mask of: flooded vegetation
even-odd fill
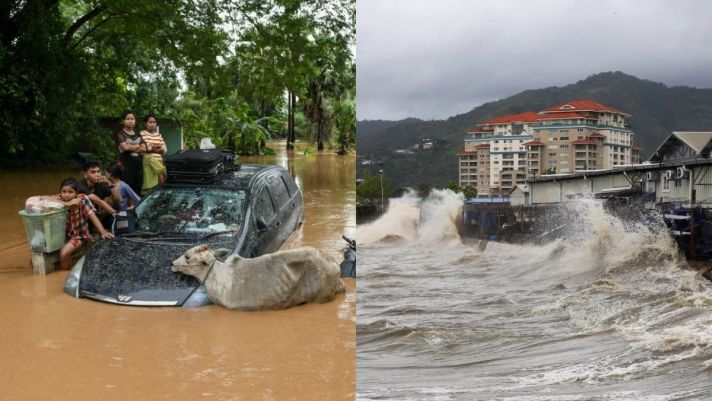
[[[295,400],[312,399],[351,400],[355,392],[355,280],[343,279],[348,291],[326,304],[308,304],[281,311],[251,312],[229,311],[214,305],[195,309],[126,307],[69,297],[61,291],[67,272],[56,272],[44,277],[32,275],[29,249],[18,211],[22,209],[26,198],[32,195],[55,193],[62,177],[79,175],[73,171],[2,171],[0,177],[7,187],[0,195],[0,288],[3,295],[3,319],[0,325],[0,373],[5,379],[2,389],[5,398],[17,400],[55,399],[84,400],[168,399],[173,400]],[[283,141],[270,146],[277,150],[276,157],[242,158],[241,162],[278,164],[288,169],[303,192],[305,223],[283,248],[307,245],[315,247],[337,261],[342,258],[340,251],[345,245],[340,235],[355,236],[355,157],[324,153],[287,155]]]

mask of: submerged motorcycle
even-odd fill
[[[343,249],[344,260],[340,263],[341,275],[339,276],[343,277],[356,278],[356,243],[355,239],[350,239],[343,234],[342,237],[349,245]]]

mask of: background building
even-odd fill
[[[471,152],[478,152],[476,170],[478,195],[495,195],[508,194],[517,183],[524,183],[526,176],[525,149],[524,144],[532,139],[533,126],[538,120],[538,114],[533,112],[526,112],[520,114],[504,116],[488,120],[478,125],[467,133],[465,140],[465,151],[460,157],[460,168],[462,168],[463,157],[467,157],[464,153]],[[464,185],[462,169],[460,176],[460,186]]]
[[[575,100],[540,111],[539,120],[534,129],[533,135],[536,143],[526,145],[539,148],[539,152],[528,152],[532,156],[528,160],[528,174],[530,178],[549,173],[569,173],[577,171],[608,169],[618,165],[629,165],[633,163],[633,133],[626,122],[630,115],[605,105],[588,100]],[[531,162],[538,161],[538,165]]]
[[[495,118],[481,123],[467,133],[465,140],[465,152],[460,153],[460,185],[470,185],[476,178],[478,194],[487,195],[498,195],[507,194],[518,184],[523,184],[525,180],[538,177],[542,175],[606,169],[616,166],[639,163],[639,148],[634,146],[634,135],[627,123],[629,114],[590,100],[576,100],[551,107],[537,113],[529,112]],[[489,165],[480,163],[479,153],[486,148],[489,152]],[[476,165],[469,164],[473,152],[478,152]],[[484,171],[489,173],[489,179],[485,180]],[[463,162],[467,162],[465,172]]]

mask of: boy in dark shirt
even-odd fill
[[[87,161],[82,167],[83,180],[79,181],[78,189],[78,193],[87,195],[97,210],[99,218],[104,226],[106,227],[111,225],[111,217],[117,212],[113,204],[118,204],[121,200],[121,196],[117,187],[109,181],[107,177],[101,175],[99,162],[93,161]]]

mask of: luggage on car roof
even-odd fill
[[[167,178],[168,182],[175,183],[211,183],[215,181],[226,171],[225,160],[225,152],[221,149],[188,149],[171,156],[166,159]]]
[[[238,163],[239,157],[234,154],[230,151],[226,149],[222,149],[223,154],[224,158],[224,165],[225,171],[234,171],[239,169],[239,165]]]

